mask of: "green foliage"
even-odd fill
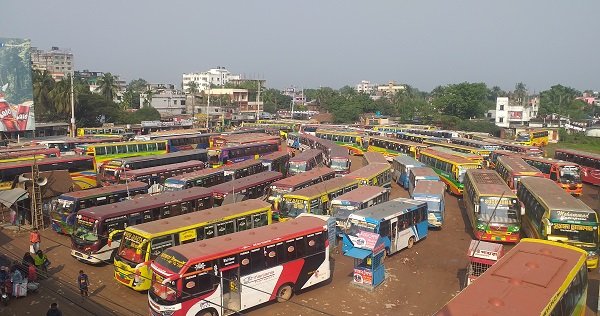
[[[440,120],[435,123],[443,129],[457,130],[464,131],[479,132],[483,132],[488,133],[492,135],[499,136],[500,134],[500,128],[493,123],[485,120],[464,120],[454,116],[441,115]]]
[[[433,101],[434,107],[438,109],[444,114],[458,117],[464,119],[482,117],[486,109],[489,107],[488,92],[487,86],[483,83],[470,83],[465,82],[458,84],[453,84],[443,87],[434,89],[435,97]]]
[[[98,84],[101,95],[108,101],[113,101],[119,90],[119,86],[118,86],[116,78],[110,73],[104,73],[102,77],[98,79]]]
[[[566,87],[559,84],[553,86],[548,90],[540,92],[540,108],[539,113],[542,115],[554,114],[555,113],[562,115],[570,115],[581,116],[579,112],[583,110],[582,105],[579,101],[574,99],[582,94],[577,90],[570,87]]]
[[[281,91],[277,89],[271,89],[273,88],[264,90],[261,94],[261,99],[264,103],[263,111],[270,113],[276,113],[277,110],[284,109],[289,109],[291,105],[292,98],[289,96],[283,95]]]
[[[160,120],[160,113],[155,108],[146,106],[138,110],[133,113],[134,120],[133,118],[134,123],[138,123],[142,121],[153,121]]]

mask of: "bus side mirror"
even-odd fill
[[[518,202],[520,203],[520,212],[521,216],[524,216],[525,214],[525,207],[523,203],[522,202]]]
[[[475,205],[475,211],[474,209],[475,213],[479,213],[480,206],[479,205]]]

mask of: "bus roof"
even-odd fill
[[[557,185],[552,180],[539,177],[525,177],[521,179],[521,184],[532,191],[538,196],[542,198],[544,204],[552,211],[571,211],[575,210],[595,213],[595,211],[582,201],[572,196]]]
[[[165,255],[174,257],[185,263],[181,268],[194,266],[197,263],[220,257],[238,253],[242,251],[246,251],[263,246],[266,242],[280,240],[285,241],[295,237],[325,230],[326,223],[322,219],[307,216],[297,218],[287,221],[221,236],[171,247],[164,251]],[[161,264],[160,256],[153,264]]]
[[[448,143],[444,141],[440,140],[441,141],[431,140],[426,140],[423,142],[429,145],[450,148],[454,148],[463,150],[468,151],[472,151],[476,152],[483,151],[490,151],[485,149],[476,147],[468,146],[452,143]]]
[[[343,177],[339,178],[335,178],[321,182],[316,184],[293,192],[285,195],[285,196],[302,197],[306,197],[310,199],[316,197],[318,197],[328,192],[339,189],[341,187],[349,186],[353,183],[358,183],[358,180],[347,177]]]
[[[141,211],[163,206],[181,202],[182,201],[193,200],[213,195],[212,192],[209,188],[197,187],[194,187],[180,191],[166,192],[154,195],[147,194],[141,195],[137,195],[134,199],[105,205],[97,206],[81,210],[77,214],[84,216],[101,220],[106,218],[120,216]]]
[[[317,156],[322,155],[322,151],[318,149],[307,149],[291,158],[290,159],[290,163],[295,162],[300,162],[309,161],[315,159],[316,159]]]
[[[94,160],[94,157],[85,155],[73,155],[69,156],[53,157],[47,158],[43,158],[35,160],[35,163],[39,165],[55,164],[56,163],[64,162],[85,161]],[[4,169],[8,169],[22,167],[32,167],[34,160],[24,160],[20,161],[0,163],[0,170]]]
[[[208,169],[204,169],[176,176],[169,178],[170,180],[183,181],[187,181],[195,179],[199,177],[202,177],[214,174],[223,173],[224,173],[224,169],[222,168],[217,169],[211,168],[206,168]]]
[[[360,202],[365,201],[376,196],[384,193],[390,190],[385,188],[377,186],[363,186],[356,189],[346,193],[334,199],[334,201],[338,200],[341,201],[345,201]]]
[[[204,167],[204,162],[197,160],[192,160],[183,162],[165,165],[146,168],[131,170],[126,171],[123,176],[129,177],[133,177],[156,173],[166,171],[171,171],[176,170],[193,167]]]
[[[299,184],[307,182],[312,180],[316,178],[324,176],[328,174],[334,174],[335,172],[334,170],[327,167],[317,167],[305,172],[294,175],[290,177],[284,178],[273,183],[272,185],[278,187],[293,187]]]
[[[262,165],[262,162],[259,160],[249,159],[251,160],[246,160],[228,165],[223,166],[223,170],[227,171],[238,170],[252,166],[257,165]]]
[[[360,217],[372,219],[379,221],[386,219],[391,216],[398,214],[402,214],[426,204],[426,202],[411,199],[403,198],[398,198],[373,206],[357,211],[350,215],[350,217]]]
[[[125,158],[116,158],[109,161],[118,161],[125,164],[136,162],[147,161],[172,158],[186,156],[198,156],[198,158],[203,157],[206,161],[206,157],[207,149],[196,149],[192,150],[186,150],[162,154],[148,156],[144,156]]]
[[[166,232],[184,227],[193,224],[205,222],[210,222],[231,216],[259,209],[271,208],[271,204],[262,200],[254,199],[244,201],[233,204],[230,204],[208,209],[176,216],[155,221],[140,224],[128,227],[128,230],[137,234],[154,234]]]
[[[411,168],[411,173],[416,177],[432,177],[440,179],[439,178],[439,176],[432,168],[428,167],[414,167],[416,168]]]
[[[421,155],[428,155],[426,154],[432,155],[447,161],[453,162],[459,164],[476,165],[480,165],[476,162],[474,162],[462,157],[453,155],[445,152],[442,152],[434,150],[428,148],[421,151]]]
[[[272,160],[276,160],[285,156],[289,156],[289,154],[287,152],[283,151],[275,151],[277,152],[270,153],[261,157],[260,160],[268,161]]]
[[[520,156],[521,158],[525,160],[529,160],[541,162],[541,163],[556,164],[560,166],[566,166],[564,165],[573,166],[579,166],[578,164],[574,162],[570,162],[557,159],[540,157],[521,155]]]
[[[364,152],[363,155],[364,159],[370,164],[378,163],[385,164],[390,164],[387,160],[384,155],[378,152]]]
[[[503,164],[509,172],[522,173],[532,173],[542,175],[541,171],[525,162],[522,158],[515,156],[499,156],[497,165],[499,164]]]
[[[564,282],[569,278],[569,274],[577,271],[572,271],[586,258],[586,252],[574,247],[543,240],[537,240],[525,238],[493,265],[471,285],[465,288],[440,310],[435,315],[442,316],[467,315],[541,315],[546,307],[550,304]]]
[[[214,186],[210,188],[213,193],[219,193],[223,194],[233,192],[234,190],[239,193],[241,191],[256,185],[260,183],[268,182],[269,181],[274,182],[284,177],[280,172],[272,171],[265,171],[260,173],[254,174],[243,178],[237,179],[230,181]]]
[[[439,195],[443,196],[446,189],[446,184],[441,181],[429,180],[424,180],[422,181],[418,181],[413,190],[412,194],[413,196],[424,195]]]
[[[407,165],[412,165],[410,166],[418,165],[422,165],[424,164],[419,161],[418,161],[412,157],[405,155],[399,155],[395,157],[394,156],[394,161],[396,161],[402,165],[406,166]]]
[[[260,146],[267,144],[279,144],[275,141],[265,141],[261,142],[254,142],[241,145],[229,146],[215,148],[213,149],[220,150],[231,150],[236,149],[253,147]]]
[[[569,154],[580,156],[588,157],[593,159],[600,160],[600,154],[582,151],[578,150],[568,149],[556,149],[557,153],[558,151],[563,152]]]
[[[391,169],[391,166],[388,164],[370,164],[361,168],[346,175],[346,177],[355,178],[365,178],[370,177],[385,171]]]
[[[383,141],[392,142],[393,142],[406,145],[418,147],[427,147],[427,145],[420,143],[410,141],[402,139],[393,138],[382,136],[371,136],[370,139],[375,139]],[[423,136],[425,135],[420,135]]]
[[[94,147],[108,146],[125,145],[132,145],[137,144],[152,143],[163,142],[166,144],[167,140],[149,140],[147,141],[139,141],[119,142],[111,142],[99,143],[87,144],[79,145],[77,146]]]
[[[451,154],[455,156],[459,156],[470,160],[483,160],[483,157],[479,155],[471,153],[459,152],[447,147],[437,146],[431,146],[433,147],[429,147],[429,148],[437,151],[444,152]]]
[[[504,197],[514,197],[516,196],[506,183],[500,176],[497,172],[493,170],[479,169],[468,169],[466,172],[466,176],[472,178],[474,186],[480,195],[500,195],[504,194]]]
[[[451,140],[462,141],[466,143],[474,144],[484,146],[490,146],[494,145],[499,146],[498,144],[490,143],[492,142],[478,140],[460,137],[452,137]]]
[[[59,198],[81,199],[89,197],[111,195],[109,194],[113,193],[130,190],[135,190],[147,188],[148,184],[143,182],[137,181],[132,181],[127,184],[111,185],[111,186],[95,188],[90,189],[71,192],[64,193],[59,196]]]

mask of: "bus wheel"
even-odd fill
[[[200,313],[197,314],[197,316],[213,316],[217,315],[217,313],[211,309],[207,310],[205,310],[200,312]]]
[[[415,242],[415,238],[414,237],[410,237],[408,241],[407,249],[408,247],[409,249],[412,248]]]
[[[282,285],[277,292],[277,301],[281,303],[281,302],[285,302],[289,300],[290,300],[293,295],[293,290],[290,284],[284,284],[286,285]]]

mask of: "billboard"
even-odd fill
[[[513,120],[514,119],[522,119],[522,111],[508,111],[509,117],[509,119]]]
[[[30,49],[31,47],[30,41],[25,39],[0,38],[0,132],[9,132],[31,130],[35,130],[32,75]]]

